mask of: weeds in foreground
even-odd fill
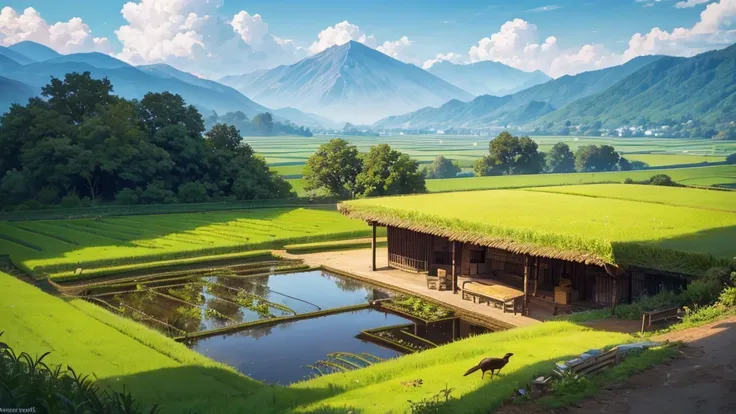
[[[442,405],[446,403],[452,399],[451,394],[454,388],[450,388],[447,386],[434,395],[430,397],[417,401],[408,400],[410,407],[410,412],[413,414],[425,414],[442,413]]]
[[[25,352],[17,354],[4,342],[0,342],[0,407],[7,409],[25,409],[32,408],[39,413],[112,414],[152,414],[160,412],[160,407],[142,408],[125,387],[121,393],[111,389],[102,390],[91,381],[87,375],[78,374],[70,367],[63,371],[61,366],[49,367],[43,360],[51,353],[48,352],[35,359]]]

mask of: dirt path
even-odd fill
[[[552,413],[581,414],[596,413],[619,414],[717,414],[736,413],[736,353],[733,348],[736,343],[736,316],[707,325],[664,335],[654,339],[659,340],[681,341],[685,344],[680,357],[632,377],[630,381],[602,390],[594,398],[586,399],[574,407],[551,411],[528,405],[520,406],[521,411],[507,410],[510,406],[503,407],[498,413]]]

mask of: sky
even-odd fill
[[[144,0],[116,1],[65,0],[61,8],[59,0],[5,0],[0,15],[0,45],[7,46],[23,40],[33,40],[65,53],[97,51],[109,54],[133,64],[167,63],[180,69],[211,79],[289,64],[350,40],[359,41],[397,59],[426,68],[443,59],[460,64],[493,60],[527,71],[540,70],[554,77],[621,64],[636,56],[655,54],[688,56],[736,43],[736,0],[514,0],[453,0],[249,0]]]

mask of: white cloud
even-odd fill
[[[306,55],[303,49],[297,47],[291,40],[279,38],[270,34],[268,25],[259,14],[251,14],[243,9],[228,20],[217,14],[222,0],[142,0],[138,2],[127,2],[120,11],[127,23],[119,28],[115,32],[123,47],[118,57],[133,64],[168,63],[187,71],[197,71],[210,76],[218,76],[228,73],[241,73],[293,62]]]
[[[664,54],[682,56],[691,56],[705,51],[727,46],[736,41],[736,30],[729,30],[733,19],[736,15],[736,0],[721,0],[718,2],[709,4],[700,14],[700,19],[692,28],[676,28],[669,32],[656,27],[646,34],[637,33],[633,35],[629,41],[629,48],[623,53],[626,60],[638,56],[652,54]]]
[[[472,46],[469,51],[470,62],[489,60],[500,62],[519,69],[528,71],[541,70],[554,77],[558,77],[567,74],[575,74],[583,71],[597,69],[617,62],[615,58],[603,45],[589,44],[585,45],[579,49],[564,50],[558,45],[557,38],[553,36],[549,36],[542,42],[537,26],[526,21],[518,18],[503,24],[498,32],[480,40],[477,45]]]
[[[463,64],[467,62],[467,58],[459,54],[452,52],[445,54],[439,53],[432,59],[426,60],[422,66],[425,70],[431,68],[435,64],[444,61],[450,62],[456,64]]]
[[[264,37],[268,32],[268,24],[263,21],[262,17],[258,13],[252,16],[246,11],[242,10],[234,16],[231,22],[234,31],[238,33],[244,41],[252,46],[261,45]]]
[[[375,37],[372,35],[368,35],[362,32],[359,26],[352,24],[347,21],[343,21],[327,28],[321,31],[318,35],[318,40],[313,42],[308,49],[310,53],[315,54],[323,51],[335,45],[342,45],[350,41],[354,41],[362,43],[370,47],[376,47]]]
[[[549,36],[542,42],[537,26],[524,20],[518,18],[503,24],[498,32],[479,40],[477,44],[470,48],[468,55],[471,62],[487,60],[497,61],[522,70],[541,70],[554,77],[618,65],[638,56],[657,54],[663,54],[679,56],[691,56],[705,51],[728,46],[736,41],[736,29],[731,29],[736,15],[736,0],[721,0],[710,4],[701,12],[699,21],[690,28],[676,28],[669,32],[656,27],[646,34],[636,33],[629,39],[627,50],[622,54],[613,53],[601,44],[586,44],[579,48],[563,48],[554,36]],[[439,54],[437,58],[426,61],[424,66],[428,67],[442,59]]]
[[[691,8],[701,4],[707,3],[712,0],[688,0],[684,1],[680,1],[673,6],[676,8]]]
[[[377,50],[387,55],[399,60],[410,63],[418,63],[411,51],[411,47],[413,43],[407,36],[404,36],[395,41],[386,41],[381,45],[377,47]]]
[[[547,6],[543,6],[528,10],[526,11],[531,12],[544,12],[556,10],[562,8],[562,6],[554,5],[551,5]]]
[[[23,41],[33,41],[48,46],[62,53],[68,53],[98,51],[107,53],[111,51],[108,39],[104,38],[94,38],[88,25],[80,17],[74,17],[66,22],[58,22],[51,25],[34,9],[30,7],[25,9],[22,14],[18,14],[12,7],[4,7],[0,12],[0,44],[6,46]]]

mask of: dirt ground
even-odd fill
[[[717,414],[736,413],[736,353],[733,348],[736,343],[736,316],[704,326],[671,333],[655,338],[657,340],[683,341],[684,345],[678,358],[634,376],[628,382],[615,385],[601,391],[594,397],[581,401],[577,406],[554,410],[550,410],[531,404],[503,406],[497,413],[508,414],[533,413],[579,414],[596,413],[619,414],[654,414],[658,413],[675,414]]]

